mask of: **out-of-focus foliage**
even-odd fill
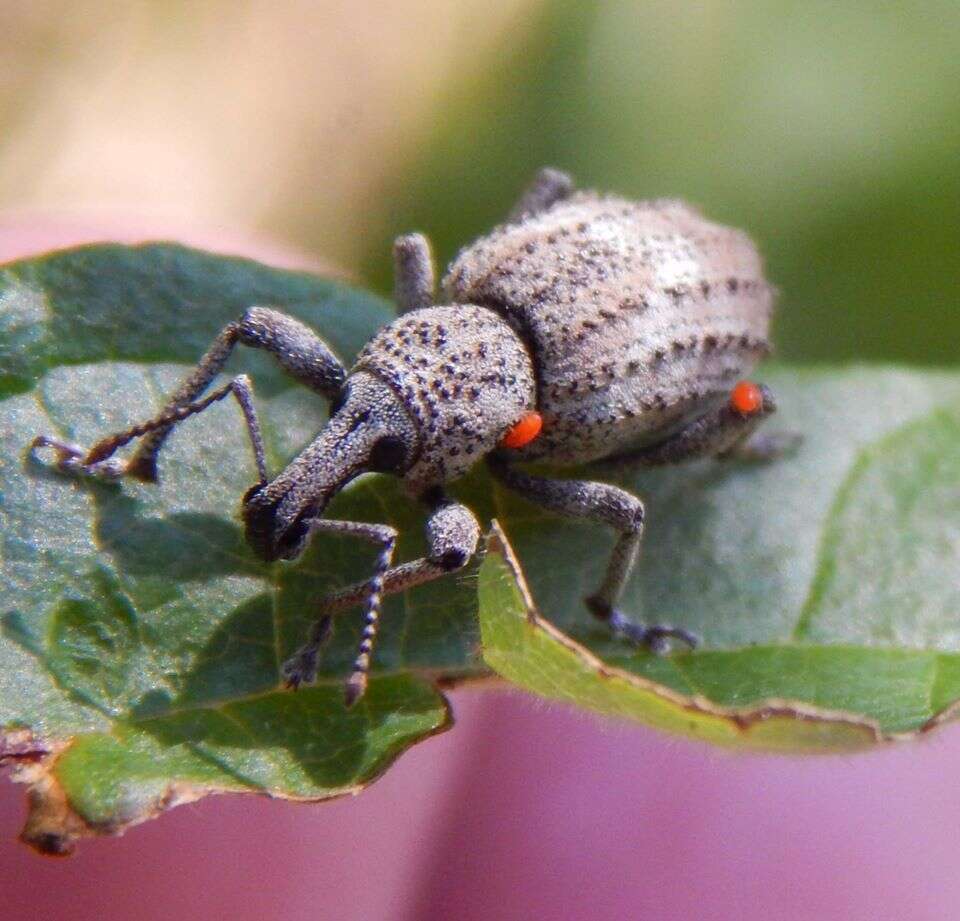
[[[37,0],[0,6],[0,220],[9,210],[25,211],[29,227],[52,215],[56,220],[134,229],[181,239],[191,230],[209,242],[219,230],[222,247],[242,231],[259,230],[276,240],[304,244],[326,264],[354,265],[371,217],[376,222],[380,184],[393,176],[429,122],[447,84],[481,73],[510,28],[524,35],[520,21],[531,0],[488,0],[483,5],[435,0],[329,2],[198,0],[83,0]]]
[[[443,257],[504,214],[522,181],[547,161],[573,171],[582,183],[644,197],[669,195],[690,199],[717,219],[744,227],[761,242],[772,278],[782,290],[777,342],[782,357],[807,359],[886,358],[933,364],[957,359],[960,319],[955,300],[960,275],[960,4],[945,2],[882,5],[769,2],[708,3],[563,0],[543,5],[539,21],[489,66],[482,80],[451,88],[434,128],[386,198],[391,209],[387,230],[368,254],[369,272],[385,285],[388,267],[383,255],[390,233],[415,226],[433,234]]]
[[[569,169],[584,183],[639,196],[677,195],[698,203],[713,217],[745,227],[759,239],[782,295],[778,326],[779,356],[791,359],[880,358],[938,364],[956,359],[960,322],[953,300],[960,278],[960,9],[953,0],[876,4],[663,0],[407,0],[403,3],[291,4],[138,0],[121,6],[93,0],[79,9],[65,0],[45,0],[4,10],[0,41],[0,209],[41,207],[59,214],[107,207],[131,217],[162,216],[164,229],[185,224],[253,228],[353,270],[384,291],[389,290],[389,241],[393,234],[415,228],[430,232],[443,259],[503,215],[532,171],[547,162]]]

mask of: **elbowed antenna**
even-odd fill
[[[416,431],[408,414],[393,391],[383,382],[369,374],[359,373],[352,377],[342,404],[310,445],[305,449],[275,479],[264,485],[253,487],[244,498],[243,509],[247,540],[262,558],[268,561],[296,558],[302,550],[308,535],[333,497],[361,473],[382,469],[381,458],[383,444],[401,448],[401,461],[414,455]]]
[[[255,486],[244,497],[243,514],[248,542],[264,560],[293,559],[302,551],[313,522],[321,517],[332,498],[352,480],[367,470],[372,447],[376,437],[361,417],[342,411],[331,418],[326,426],[306,449],[299,455],[273,480],[261,486]]]
[[[348,382],[344,401],[312,443],[274,480],[247,492],[243,509],[248,541],[264,560],[291,559],[299,555],[312,531],[323,530],[352,534],[378,544],[380,551],[366,586],[363,634],[354,667],[344,691],[348,707],[363,694],[377,632],[384,576],[392,559],[397,533],[387,525],[325,520],[322,514],[333,497],[357,476],[370,470],[403,474],[416,455],[417,431],[408,412],[390,387],[370,373],[358,372]],[[314,678],[320,639],[311,642],[298,652],[299,668],[287,674],[288,684],[295,687]]]

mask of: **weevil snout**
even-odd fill
[[[277,497],[266,494],[264,484],[257,484],[246,493],[243,500],[243,515],[246,528],[246,538],[248,543],[261,558],[269,562],[281,559],[294,559],[302,550],[310,530],[310,522],[322,512],[317,503],[306,505],[288,524],[278,517],[279,509],[287,497],[282,495]]]
[[[296,558],[303,549],[314,521],[321,517],[332,498],[351,481],[365,472],[384,472],[402,475],[416,457],[417,431],[403,405],[390,387],[370,374],[359,372],[347,380],[335,413],[311,444],[273,481],[253,486],[242,499],[247,541],[259,556],[267,561]]]

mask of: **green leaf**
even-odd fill
[[[3,423],[0,427],[0,499],[3,603],[0,609],[0,726],[7,733],[0,755],[15,756],[38,791],[25,837],[43,850],[65,851],[79,835],[122,829],[184,800],[217,790],[249,791],[318,800],[360,790],[409,745],[450,725],[448,707],[428,678],[476,673],[476,589],[455,579],[387,604],[375,670],[366,698],[351,712],[342,706],[342,684],[359,640],[359,624],[347,617],[324,655],[318,686],[293,694],[282,689],[277,667],[300,644],[325,592],[367,575],[373,550],[356,541],[319,540],[296,565],[262,565],[246,548],[237,518],[240,498],[255,476],[236,405],[218,405],[176,431],[161,458],[161,486],[83,482],[61,475],[26,454],[34,434],[49,433],[86,443],[150,414],[224,325],[254,303],[279,305],[320,329],[338,354],[348,360],[390,313],[378,298],[320,279],[168,245],[86,247],[8,266],[0,277],[0,357]],[[323,402],[293,384],[265,356],[246,353],[236,363],[252,369],[272,468],[277,470],[325,421]],[[338,499],[332,514],[395,522],[403,531],[399,551],[405,559],[423,552],[422,518],[388,478],[366,479]]]
[[[341,686],[359,641],[359,617],[345,615],[323,656],[318,684],[295,694],[281,688],[278,665],[301,643],[325,593],[368,575],[374,550],[356,541],[319,535],[296,563],[263,564],[245,546],[236,512],[255,472],[237,407],[225,401],[177,429],[161,458],[161,485],[92,483],[59,474],[26,453],[32,437],[45,432],[86,444],[153,412],[224,325],[254,303],[279,305],[315,327],[346,361],[390,314],[388,304],[343,285],[170,245],[88,247],[9,265],[0,274],[0,580],[0,752],[33,787],[25,839],[45,851],[65,852],[83,834],[116,833],[171,806],[215,791],[250,792],[313,800],[359,791],[409,745],[450,725],[448,707],[433,683],[487,674],[487,666],[540,694],[724,744],[791,750],[850,748],[921,731],[944,719],[960,696],[960,600],[956,578],[960,525],[960,375],[885,369],[767,371],[782,410],[769,427],[799,431],[805,440],[794,455],[766,465],[703,462],[661,471],[591,472],[631,487],[647,500],[649,523],[641,566],[624,599],[623,609],[646,621],[669,620],[703,635],[702,649],[661,659],[624,646],[589,619],[579,600],[597,583],[614,538],[593,525],[560,519],[494,487],[480,469],[454,489],[484,520],[501,522],[482,565],[387,601],[369,693],[353,711],[343,709]],[[246,351],[232,365],[252,373],[272,470],[277,470],[324,424],[323,403],[285,377],[266,356]],[[399,560],[423,553],[423,516],[390,477],[365,477],[337,498],[331,516],[391,523],[400,530]]]
[[[606,476],[647,499],[647,528],[642,560],[620,606],[646,623],[670,622],[702,636],[699,649],[662,658],[629,650],[591,623],[575,603],[598,582],[610,544],[599,544],[590,526],[546,516],[517,498],[505,499],[497,515],[520,560],[532,595],[523,596],[509,548],[488,556],[481,570],[481,623],[486,662],[504,677],[540,694],[727,745],[792,750],[817,750],[852,747],[930,729],[952,714],[960,690],[960,375],[860,368],[845,371],[769,369],[763,376],[778,395],[779,414],[770,427],[791,428],[804,436],[796,454],[762,466],[707,461],[657,472],[628,471]],[[555,560],[574,556],[577,565],[557,566]]]

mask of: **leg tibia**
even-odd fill
[[[569,175],[561,171],[549,167],[540,170],[531,185],[526,189],[508,217],[508,222],[515,223],[545,210],[557,202],[569,196],[573,188],[573,181]]]
[[[228,384],[198,401],[168,407],[156,417],[109,436],[94,444],[89,450],[41,435],[33,441],[32,448],[53,448],[56,453],[56,465],[62,470],[108,480],[115,480],[127,476],[151,482],[155,481],[155,468],[141,469],[138,465],[139,454],[127,462],[111,457],[118,449],[133,440],[160,430],[167,430],[183,420],[199,413],[232,393],[242,409],[252,446],[260,482],[266,481],[264,448],[261,431],[254,407],[252,391],[249,380],[245,375],[241,375]]]
[[[632,622],[615,607],[623,593],[639,554],[644,524],[644,509],[641,500],[625,490],[607,484],[585,481],[561,481],[532,476],[515,470],[497,459],[491,459],[490,468],[496,478],[528,500],[564,515],[591,520],[613,527],[619,534],[602,581],[596,592],[584,601],[594,616],[608,623],[613,633],[658,652],[665,651],[669,637],[693,646],[697,639],[686,631],[663,625],[646,627]]]
[[[393,249],[395,280],[395,297],[398,313],[405,313],[409,311],[434,305],[435,283],[433,261],[428,241],[422,234],[410,234],[396,238]]]

